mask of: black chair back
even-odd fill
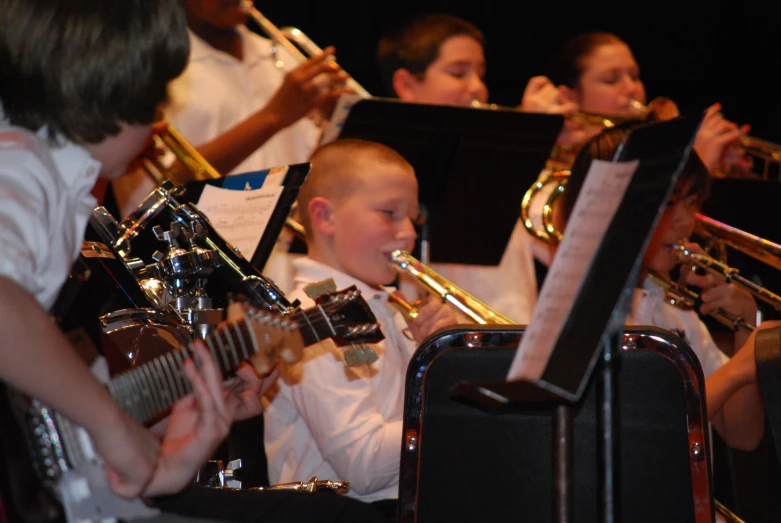
[[[460,380],[504,380],[523,331],[522,327],[487,327],[444,331],[427,340],[410,363],[407,379],[399,509],[401,522],[552,521],[552,411],[542,409],[500,413],[481,410],[453,399],[449,389]],[[641,328],[627,333],[619,374],[619,483],[621,520],[634,523],[711,521],[711,488],[704,404],[704,378],[696,357],[681,339],[659,329]],[[598,521],[599,482],[598,398],[592,382],[574,413],[574,514],[577,522]]]

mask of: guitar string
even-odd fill
[[[156,359],[120,375],[129,378],[133,386],[137,380],[147,387],[142,387],[139,394],[133,395],[147,404],[139,407],[146,411],[148,419],[150,413],[155,416],[168,410],[172,404],[183,396],[181,392],[191,392],[191,384],[184,373],[182,356],[198,361],[192,350],[192,345],[162,355],[170,361],[171,353],[178,363],[169,370],[177,378],[173,381]],[[228,324],[226,327],[215,330],[212,336],[207,337],[207,346],[213,337],[222,347],[221,354],[227,359],[220,335],[226,336],[234,356],[234,360],[238,361],[238,356],[235,351],[234,337],[243,347],[243,337],[236,329],[250,329],[250,323],[260,321],[245,318]],[[331,320],[322,313],[316,315],[316,319],[310,319],[306,309],[294,313],[291,317],[303,315],[314,332],[314,325],[331,325]],[[225,360],[225,366],[214,352],[214,348],[210,347],[214,359],[222,375],[231,374],[238,366],[231,365]],[[277,320],[284,317],[261,311],[263,320]],[[303,327],[302,323],[294,322],[286,327],[277,327],[284,331]],[[339,310],[344,304],[331,303],[324,306],[332,315],[335,304]],[[132,405],[128,405],[128,411],[134,410]],[[321,339],[315,331],[315,338]],[[314,308],[311,312],[318,312]],[[137,401],[131,401],[134,405]],[[184,387],[176,386],[180,384]]]

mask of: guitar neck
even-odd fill
[[[298,331],[305,346],[311,345],[335,334],[325,313],[319,306],[306,311],[298,311],[284,318],[286,324],[280,325],[280,315],[264,312],[255,314],[252,318],[230,322],[214,330],[203,340],[224,379],[233,375],[240,364],[259,351],[266,351],[274,345],[273,336],[264,334],[273,331]],[[158,421],[167,415],[175,402],[193,391],[184,369],[184,361],[191,357],[198,363],[190,345],[163,355],[112,378],[106,385],[117,403],[136,420],[147,425]]]

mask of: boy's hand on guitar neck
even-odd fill
[[[192,360],[185,361],[185,372],[192,385],[193,392],[177,402],[165,425],[162,441],[151,431],[143,427],[120,410],[118,420],[105,424],[105,429],[92,434],[96,449],[106,462],[106,473],[109,486],[119,496],[129,498],[140,496],[158,496],[176,493],[190,483],[202,464],[210,457],[217,446],[227,435],[231,424],[233,413],[224,398],[221,375],[203,342],[195,342],[192,349],[202,364],[199,372]]]
[[[226,402],[233,413],[233,421],[240,421],[254,417],[262,413],[263,409],[260,399],[275,383],[279,375],[279,370],[269,356],[260,350],[247,362],[243,362],[236,371],[237,377],[229,381],[226,397]],[[245,318],[245,308],[240,302],[233,302],[227,308],[227,321],[236,321]]]
[[[185,362],[185,372],[192,385],[193,392],[180,400],[175,404],[163,436],[161,450],[153,476],[143,493],[146,496],[156,496],[176,493],[190,483],[202,464],[207,461],[221,441],[227,436],[232,422],[233,412],[225,400],[221,374],[204,344],[198,341],[193,344],[193,351],[201,363],[200,370],[196,369],[195,363],[190,359]]]
[[[117,419],[105,424],[105,429],[92,434],[97,451],[104,458],[109,485],[117,495],[127,498],[173,494],[189,484],[200,467],[212,454],[217,445],[227,436],[232,420],[249,419],[262,413],[260,398],[275,382],[279,374],[274,355],[260,351],[237,369],[237,376],[226,386],[210,354],[201,341],[193,343],[193,350],[201,362],[201,370],[197,370],[192,360],[185,362],[185,371],[193,386],[193,392],[176,403],[170,416],[154,427],[162,436],[162,441],[151,431],[143,427],[121,411],[117,410]],[[245,317],[243,304],[233,303],[228,308],[226,321],[236,321]]]

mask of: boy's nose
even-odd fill
[[[680,208],[675,209],[675,213],[672,221],[672,225],[681,236],[689,237],[693,232],[695,226],[696,214],[693,210],[685,209],[683,203],[680,203],[676,206]]]
[[[625,75],[622,84],[622,93],[635,100],[645,103],[644,89],[640,80],[634,78],[629,75]]]
[[[411,249],[411,245],[414,241],[417,235],[414,226],[413,221],[409,218],[405,218],[402,222],[396,235],[396,239],[403,241],[408,243],[407,247]]]
[[[484,103],[488,100],[488,93],[487,88],[480,76],[476,74],[472,74],[470,77],[468,89],[470,94],[472,98]]]

